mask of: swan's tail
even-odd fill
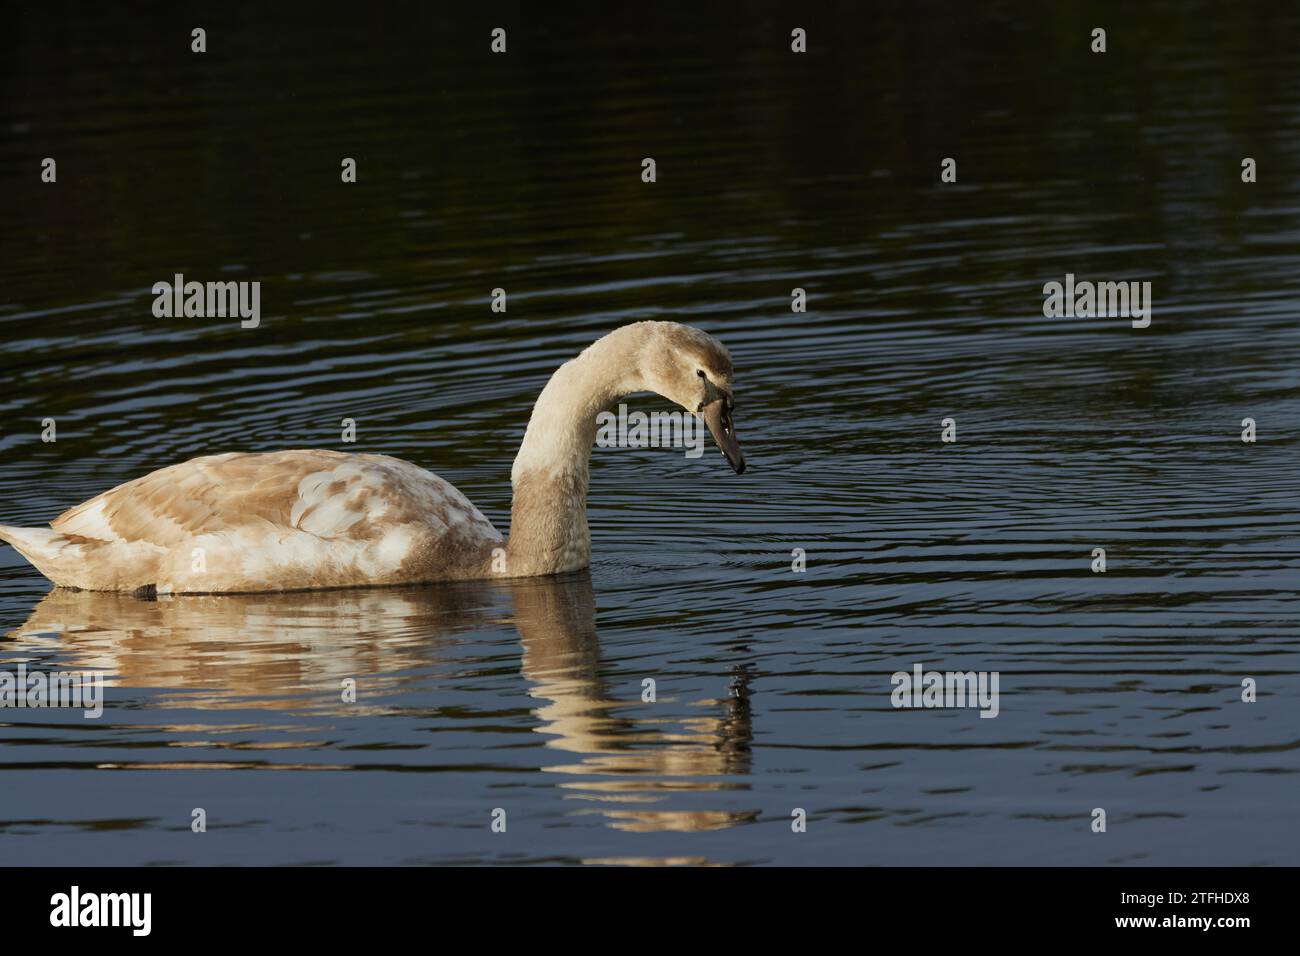
[[[50,529],[24,528],[0,525],[0,540],[8,543],[48,579],[58,585],[60,565],[66,567],[67,560],[79,553],[81,544],[87,539],[70,537]]]

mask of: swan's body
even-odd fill
[[[64,513],[46,529],[3,529],[0,533],[56,584],[92,590],[135,590],[152,585],[160,592],[245,592],[409,583],[424,580],[481,577],[492,548],[505,542],[488,520],[453,486],[412,464],[387,456],[303,450],[255,454],[227,454],[190,459],[121,485]]]
[[[416,465],[387,456],[315,450],[205,456],[167,467],[121,485],[67,511],[43,530],[0,526],[0,534],[56,585],[94,590],[220,593],[313,589],[552,574],[588,567],[591,541],[585,517],[588,465],[599,413],[629,393],[654,390],[704,418],[736,471],[745,468],[731,426],[731,365],[728,353],[713,337],[676,323],[642,322],[613,331],[557,370],[537,401],[512,472],[512,522],[508,541],[454,486]]]

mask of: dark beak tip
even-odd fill
[[[717,400],[704,408],[703,417],[719,449],[736,474],[743,474],[746,467],[744,456],[736,439],[734,430],[727,415],[729,410],[722,400]]]

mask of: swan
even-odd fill
[[[124,483],[61,514],[46,530],[0,525],[0,536],[57,586],[87,590],[135,592],[139,594],[250,593],[553,575],[588,568],[591,559],[586,509],[590,452],[597,433],[597,415],[625,396],[646,391],[657,393],[703,419],[730,465],[739,475],[746,468],[733,425],[732,361],[725,346],[700,329],[672,322],[646,321],[623,326],[602,337],[554,372],[535,404],[511,473],[513,496],[508,540],[455,486],[414,464],[384,455],[312,450],[222,454],[195,458]]]

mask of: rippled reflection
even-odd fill
[[[10,658],[26,648],[50,650],[50,641],[59,641],[60,667],[102,670],[111,686],[167,689],[160,702],[202,708],[260,707],[290,709],[341,701],[341,681],[364,677],[366,689],[356,704],[366,712],[383,713],[383,707],[369,707],[363,701],[408,686],[412,672],[436,662],[440,647],[455,634],[483,622],[491,595],[487,592],[456,587],[439,589],[365,589],[302,593],[185,597],[143,600],[124,594],[54,589],[37,606],[25,624],[12,633],[20,642],[8,646]]]
[[[599,673],[600,648],[594,622],[591,580],[585,574],[562,583],[524,582],[512,587],[516,621],[523,647],[522,672],[531,681],[530,696],[547,702],[535,711],[543,722],[537,732],[553,736],[548,746],[579,756],[577,761],[543,766],[543,770],[583,778],[595,774],[601,779],[565,783],[575,797],[592,802],[617,828],[637,831],[722,829],[755,818],[757,812],[655,810],[666,794],[679,790],[709,791],[743,786],[729,778],[749,773],[751,728],[746,674],[738,672],[726,700],[693,702],[702,709],[700,716],[681,721],[654,718],[654,704],[611,699]]]
[[[699,716],[677,719],[655,716],[656,702],[614,698],[602,678],[591,579],[586,573],[565,578],[418,588],[326,591],[307,594],[188,596],[143,600],[129,595],[56,589],[48,594],[3,648],[10,664],[56,656],[58,669],[101,670],[110,687],[165,688],[152,702],[158,706],[209,709],[261,708],[286,712],[292,738],[292,713],[362,714],[377,718],[404,712],[385,700],[409,700],[437,692],[427,674],[452,666],[447,653],[457,635],[509,619],[522,641],[522,672],[530,696],[542,703],[533,710],[548,746],[575,756],[575,761],[542,766],[542,770],[576,778],[562,784],[573,798],[587,801],[616,828],[630,830],[717,830],[756,818],[757,811],[676,810],[658,806],[675,792],[735,789],[749,769],[750,714],[746,671],[737,668],[726,699],[691,701]],[[202,725],[185,724],[164,729],[193,736],[204,747],[213,746]],[[276,740],[254,749],[289,749],[314,746],[309,740]],[[238,766],[230,763],[149,763],[149,768]],[[352,679],[359,689],[356,703],[342,702],[343,683]],[[313,769],[339,769],[345,765],[315,765]]]

